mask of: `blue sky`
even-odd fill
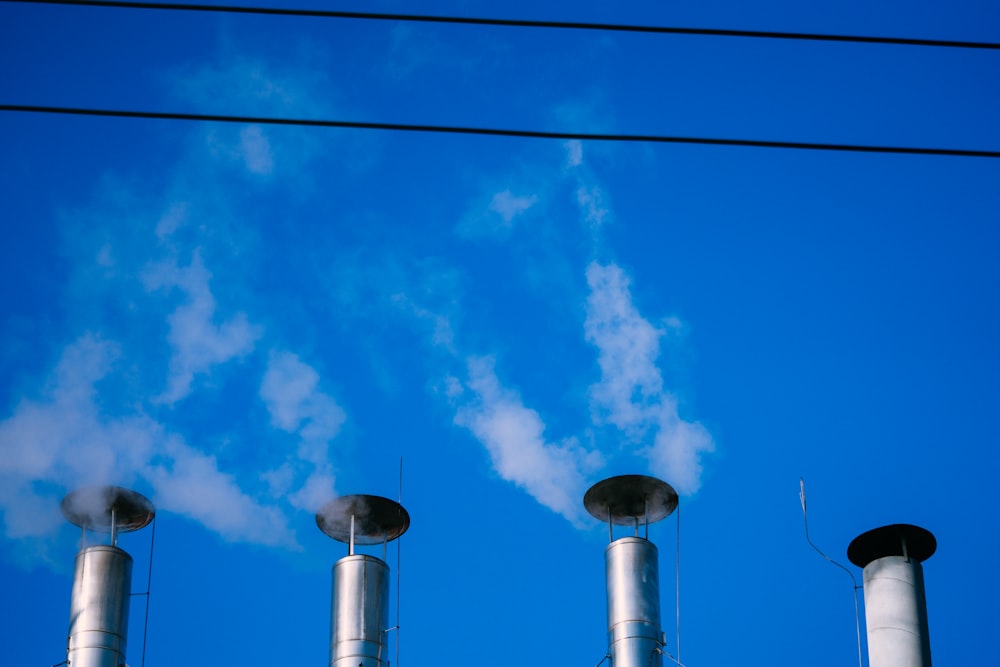
[[[999,587],[991,558],[1000,547],[995,517],[1000,160],[524,139],[2,113],[0,266],[0,608],[5,664],[49,666],[64,659],[72,562],[79,534],[58,513],[58,499],[81,484],[114,483],[144,492],[158,507],[146,656],[147,664],[321,664],[328,659],[330,566],[346,551],[316,530],[313,511],[335,493],[399,494],[413,521],[401,545],[400,659],[404,665],[438,663],[595,665],[606,651],[603,554],[608,534],[581,507],[588,485],[616,473],[654,474],[681,490],[681,659],[691,667],[726,663],[848,665],[857,660],[851,583],[805,544],[797,484],[806,478],[813,540],[839,561],[857,534],[886,523],[917,523],[936,534],[940,551],[925,564],[932,650],[937,664],[980,663]],[[987,51],[53,7],[0,3],[3,102],[414,123],[998,150],[1000,55]],[[419,5],[295,3],[296,7],[1000,41],[1000,13],[986,1],[793,3],[567,3],[490,5],[444,0]],[[675,517],[651,530],[660,549],[664,628],[675,651]],[[144,591],[152,534],[148,529],[121,539],[136,561],[134,591]],[[143,604],[134,599],[128,657],[141,662]]]

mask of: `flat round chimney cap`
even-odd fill
[[[678,494],[669,484],[653,477],[641,475],[623,475],[606,479],[595,484],[584,495],[584,506],[593,517],[605,522],[611,522],[617,525],[633,525],[637,520],[643,523],[653,523],[662,519],[672,513],[678,504]]]
[[[354,517],[354,543],[363,545],[376,544],[393,540],[401,536],[409,528],[410,518],[405,509],[398,503],[387,498],[371,495],[357,494],[337,497],[322,506],[316,515],[316,524],[323,533],[340,542],[349,543],[351,535],[351,518]]]
[[[73,524],[85,529],[101,532],[111,532],[113,513],[115,526],[117,532],[129,532],[141,529],[150,523],[155,515],[155,509],[151,501],[137,492],[117,486],[94,486],[77,489],[66,495],[61,502],[60,507],[65,518]]]
[[[867,531],[852,540],[847,550],[849,560],[862,569],[875,560],[888,556],[906,556],[921,563],[936,552],[936,540],[931,532],[923,528],[908,524],[892,524]],[[904,554],[904,541],[906,553]]]

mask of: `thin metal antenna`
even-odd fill
[[[857,640],[858,656],[859,667],[863,667],[862,649],[861,640],[859,607],[857,591],[859,587],[856,579],[854,575],[848,568],[829,557],[812,542],[809,536],[807,514],[807,510],[806,495],[804,483],[804,478],[800,477],[800,501],[803,512],[805,535],[808,544],[824,558],[828,561],[844,571],[850,576],[853,586]]]
[[[145,613],[143,635],[143,645],[141,657],[141,667],[145,667],[145,661],[147,641],[149,611],[151,584],[155,538],[156,521],[154,517],[151,528],[151,537],[149,563],[147,579],[147,588],[145,596]]]
[[[681,646],[680,637],[680,540],[681,536],[680,511],[680,503],[678,499],[676,510],[676,533],[675,547],[676,551],[675,556],[675,610],[676,632],[676,645],[677,657],[675,661],[680,666],[680,650]]]
[[[396,587],[396,614],[395,655],[395,662],[398,667],[399,663],[400,623],[400,578],[401,556],[401,548],[402,536],[397,540]],[[397,502],[402,505],[403,464],[403,459],[401,455],[399,463],[398,497]]]

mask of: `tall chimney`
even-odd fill
[[[79,489],[68,494],[61,502],[61,510],[68,520],[82,529],[81,548],[76,557],[71,602],[66,664],[72,667],[122,667],[125,663],[125,656],[133,558],[117,546],[118,534],[143,528],[153,520],[155,512],[152,503],[139,493],[116,486],[106,486]],[[84,540],[87,530],[110,533],[109,544],[85,547]]]
[[[348,555],[333,564],[333,577],[330,653],[330,667],[387,667],[389,662],[387,647],[389,587],[389,568],[384,560],[386,545],[403,534],[410,525],[409,515],[399,503],[383,497],[368,495],[350,495],[336,498],[323,506],[316,515],[316,522],[321,531],[335,540],[348,544]],[[383,559],[355,552],[355,545],[383,544]]]
[[[893,524],[868,531],[855,538],[848,547],[848,558],[856,565],[863,568],[865,611],[868,641],[869,667],[931,667],[931,658],[923,575],[921,563],[936,551],[936,540],[930,532],[922,528],[906,524]]]
[[[592,516],[608,523],[610,544],[605,551],[608,621],[608,655],[611,667],[661,667],[666,642],[661,627],[657,548],[648,538],[648,526],[672,513],[678,504],[678,496],[672,487],[661,480],[641,475],[625,475],[602,480],[589,489],[584,498],[584,505]],[[634,528],[634,535],[614,539],[614,525],[626,525]]]

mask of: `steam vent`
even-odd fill
[[[865,532],[850,543],[847,554],[851,562],[863,569],[865,611],[868,641],[869,667],[931,667],[931,659],[922,563],[936,551],[936,540],[930,532],[922,528],[906,524],[893,524]]]
[[[66,664],[72,667],[119,667],[124,666],[133,558],[117,546],[118,534],[142,529],[153,520],[155,513],[152,503],[139,493],[116,486],[81,488],[68,494],[61,502],[61,510],[67,520],[81,528],[84,538],[87,531],[109,533],[109,544],[86,547],[81,538],[81,548],[76,557],[72,592]]]
[[[409,515],[399,503],[383,497],[368,495],[350,495],[336,498],[322,507],[316,515],[317,527],[332,539],[348,544],[348,555],[334,563],[333,574],[330,667],[388,667],[389,659],[387,648],[389,585],[390,577],[389,568],[384,559],[386,545],[401,536],[409,527]],[[355,552],[355,546],[383,544],[383,559]]]
[[[584,505],[592,516],[608,523],[610,545],[605,549],[609,655],[611,667],[662,667],[665,639],[661,626],[657,547],[648,540],[648,526],[670,515],[678,506],[678,495],[670,485],[655,478],[639,475],[625,475],[602,480],[589,489],[584,497]],[[614,539],[615,525],[632,527],[635,535]]]

